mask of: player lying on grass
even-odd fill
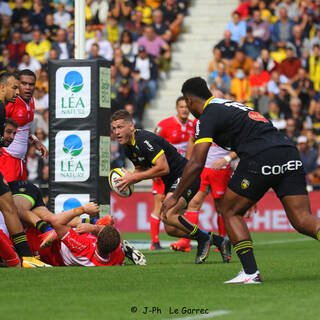
[[[125,146],[126,155],[133,163],[136,170],[132,173],[127,171],[125,176],[117,179],[119,191],[126,189],[130,185],[143,180],[161,177],[165,185],[165,191],[166,197],[170,196],[175,189],[180,180],[181,175],[188,160],[181,156],[173,146],[163,138],[151,132],[143,130],[135,130],[130,114],[124,110],[119,110],[112,115],[111,120],[113,131],[120,144]],[[189,202],[198,191],[200,184],[200,179],[197,179],[179,198],[178,202],[168,213],[163,220],[167,234],[176,237],[182,238],[196,239],[198,243],[198,248],[196,256],[196,264],[200,264],[204,262],[208,256],[211,244],[218,246],[221,252],[226,252],[226,242],[224,238],[199,229],[197,225],[191,223],[183,216],[184,210]]]
[[[20,186],[20,194],[13,192],[16,205],[19,212],[23,217],[24,221],[32,224],[36,221],[41,222],[39,230],[29,227],[26,232],[31,249],[34,254],[38,254],[48,263],[55,266],[60,265],[78,265],[93,266],[98,265],[105,266],[122,264],[123,260],[123,254],[135,263],[141,265],[146,264],[145,257],[125,240],[121,244],[121,250],[118,249],[120,242],[115,250],[110,251],[115,242],[116,244],[118,231],[114,228],[108,228],[104,230],[105,226],[100,223],[112,224],[113,220],[108,216],[98,220],[98,224],[81,223],[82,219],[77,216],[86,212],[90,215],[96,215],[99,211],[99,207],[94,203],[89,203],[81,207],[67,211],[56,215],[50,212],[39,200],[41,195],[39,188],[28,182],[20,181],[14,184]],[[4,225],[0,225],[3,230],[0,234],[0,256],[5,261],[8,266],[16,266],[20,264],[16,261],[12,261],[15,254],[12,248],[10,254],[10,240],[3,237],[7,231]],[[42,239],[40,230],[45,227],[50,228],[55,227],[55,231],[56,237],[52,244],[52,248],[44,249],[41,248]],[[68,229],[68,241],[63,239],[60,242],[61,230],[66,228]],[[102,243],[100,246],[101,255],[94,250],[96,243],[99,251],[98,243]],[[47,223],[43,219],[48,221],[55,220],[54,224]],[[98,236],[88,233],[90,232],[97,233]],[[76,233],[71,226],[76,227]],[[73,245],[77,243],[76,249]]]

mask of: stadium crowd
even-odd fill
[[[275,127],[284,132],[292,139],[297,146],[300,153],[307,176],[308,184],[318,185],[320,181],[320,159],[319,155],[320,133],[320,0],[254,0],[244,1],[240,0],[236,9],[232,12],[231,21],[227,24],[222,39],[213,46],[213,58],[208,64],[208,83],[213,94],[221,96],[244,103],[258,111],[271,121]]]
[[[88,59],[105,59],[111,62],[111,78],[112,86],[111,103],[112,113],[124,107],[133,115],[136,127],[141,127],[144,110],[148,105],[149,101],[154,98],[159,81],[166,78],[170,66],[171,44],[178,39],[184,17],[187,11],[188,0],[86,0],[86,34],[85,51]],[[36,88],[34,93],[35,105],[35,120],[31,131],[48,149],[48,59],[66,59],[74,57],[74,0],[8,0],[0,0],[0,17],[1,21],[0,38],[0,70],[12,72],[19,70],[28,69],[32,70],[37,76]],[[48,161],[41,158],[39,152],[31,145],[27,155],[28,181],[35,183],[45,192],[48,182]],[[113,165],[121,166],[123,159],[123,153],[118,144],[114,140],[111,145],[114,152],[111,160]]]

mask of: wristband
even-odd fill
[[[78,207],[73,209],[73,213],[77,214],[78,215],[85,213],[84,212],[84,207],[82,206],[80,207]]]
[[[31,139],[32,143],[36,143],[40,141],[39,140],[35,135],[32,134],[28,137]]]
[[[226,155],[224,158],[226,161],[228,165],[232,160],[233,159],[229,156],[231,155]]]

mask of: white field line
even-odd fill
[[[268,241],[254,242],[254,246],[265,245],[272,245],[277,244],[292,243],[310,241],[314,240],[314,239],[307,237],[304,238],[283,240],[274,240]],[[140,240],[129,240],[129,242],[133,244],[138,250],[150,250],[151,242],[152,241]],[[160,242],[162,247],[165,249],[169,249],[170,247],[170,243],[177,241],[178,240],[173,239],[172,241],[164,240]],[[150,252],[154,253],[160,253],[168,250],[156,250]],[[197,246],[197,242],[195,241],[191,241],[191,245],[195,247]]]
[[[163,319],[166,320],[199,320],[211,318],[220,316],[225,315],[231,313],[231,311],[223,310],[218,310],[210,312],[208,314],[200,315],[190,316],[178,318]]]

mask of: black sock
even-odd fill
[[[198,228],[198,226],[196,225],[191,224],[188,220],[184,218],[180,215],[178,218],[179,222],[190,231],[189,235],[193,237],[197,240],[207,240],[209,236],[208,233]]]
[[[244,270],[246,274],[252,274],[256,272],[257,271],[257,267],[253,252],[253,244],[251,240],[243,240],[234,245],[234,249],[238,256],[240,260]]]
[[[33,256],[29,246],[25,232],[21,232],[11,236],[13,244],[17,252],[20,257],[31,257]]]
[[[220,246],[224,239],[224,238],[218,235],[216,235],[212,232],[211,231],[212,240],[212,244],[218,247]]]
[[[53,227],[49,224],[46,222],[42,220],[40,220],[36,223],[35,228],[42,233],[44,233],[53,229]]]

